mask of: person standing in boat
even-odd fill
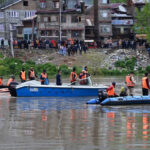
[[[71,85],[75,85],[77,80],[77,76],[76,69],[77,68],[73,67],[73,70],[70,75],[70,79]]]
[[[145,73],[144,77],[142,79],[142,90],[143,96],[147,96],[149,93],[150,86],[149,85],[148,73]]]
[[[14,76],[10,76],[12,77],[8,80],[7,85],[7,86],[11,86],[10,85],[11,82],[15,82],[15,77]]]
[[[61,70],[59,69],[57,74],[56,77],[56,85],[62,85],[61,76]]]
[[[36,76],[37,77],[33,68],[31,67],[28,73],[29,80],[35,80]]]
[[[24,68],[21,69],[23,70],[19,73],[21,74],[19,75],[22,83],[25,82],[26,82],[26,73]]]
[[[134,73],[132,71],[130,74],[126,76],[126,85],[129,91],[129,95],[132,96],[134,95],[134,89],[136,81],[135,81],[134,77]]]
[[[0,86],[3,86],[3,77],[0,77]]]
[[[44,68],[43,72],[42,72],[40,77],[41,81],[41,85],[44,85],[46,80],[47,78],[48,80],[48,77],[45,69]]]
[[[106,89],[108,97],[116,97],[119,96],[115,93],[115,89],[116,83],[114,82],[112,82],[112,85]]]

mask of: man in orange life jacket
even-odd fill
[[[128,88],[129,92],[129,95],[132,96],[134,95],[134,89],[136,81],[134,79],[134,74],[132,71],[130,74],[126,76],[126,84]]]
[[[0,86],[3,86],[3,77],[0,77]]]
[[[33,68],[31,67],[28,74],[29,80],[35,80],[36,76],[37,77],[35,73]]]
[[[142,91],[143,95],[148,95],[149,91],[148,91],[150,88],[149,84],[148,73],[145,73],[145,75],[142,79]]]
[[[12,77],[8,80],[7,85],[8,86],[10,86],[10,83],[15,81],[15,77],[14,76],[10,76]]]
[[[45,68],[41,74],[40,78],[41,80],[41,84],[44,85],[45,83],[45,79],[48,78]]]
[[[108,88],[106,89],[108,97],[117,97],[118,96],[115,92],[115,87],[116,83],[114,82],[112,82],[112,85]]]
[[[22,70],[20,73],[20,75],[19,75],[22,83],[25,82],[26,82],[26,73],[23,67]]]
[[[70,79],[71,85],[75,85],[76,81],[77,81],[77,77],[76,68],[74,66],[73,70],[70,75]]]

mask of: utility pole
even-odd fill
[[[62,19],[61,21],[62,17],[61,19],[62,15],[62,7],[61,9],[62,5],[61,0],[59,0],[59,39],[61,43],[62,39],[62,32],[61,25]]]
[[[14,58],[14,54],[13,45],[13,31],[11,23],[10,25],[10,44],[12,57]]]

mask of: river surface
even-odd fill
[[[66,98],[13,98],[6,94],[1,94],[0,97],[0,150],[128,150],[150,150],[150,105],[134,106],[122,106],[104,107],[97,105],[88,105],[84,104],[92,97]],[[105,84],[109,85],[110,82],[116,80],[118,84],[117,90],[119,91],[121,84],[124,82],[122,78],[105,78]],[[136,88],[135,93],[140,95],[141,91],[140,87],[140,83],[138,80],[139,86]],[[104,79],[99,81],[104,84]]]

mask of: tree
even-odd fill
[[[140,10],[137,9],[136,24],[135,22],[134,28],[136,33],[141,34],[146,34],[147,41],[150,43],[150,2],[148,3],[146,3],[144,7]]]

